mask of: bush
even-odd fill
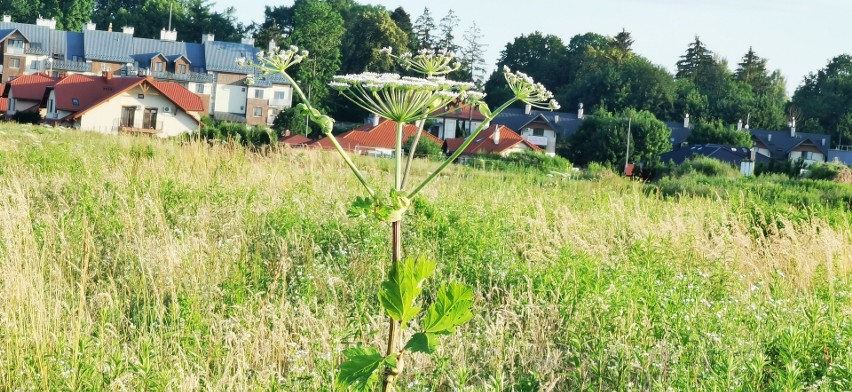
[[[22,111],[18,111],[12,116],[12,120],[18,123],[25,124],[25,123],[32,124],[38,124],[42,122],[42,117],[39,112]]]
[[[544,173],[557,172],[567,172],[571,170],[573,166],[567,159],[557,156],[550,156],[543,153],[528,151],[524,151],[503,156],[498,154],[478,154],[469,161],[469,164],[475,167],[486,169],[503,170],[509,171],[518,170],[536,169]]]
[[[199,133],[201,138],[208,140],[233,141],[246,146],[259,147],[271,144],[277,141],[277,138],[273,131],[261,125],[257,125],[250,128],[241,123],[233,123],[225,121],[218,122],[206,116],[202,118],[202,126]]]
[[[845,171],[850,171],[849,167],[840,163],[823,163],[815,163],[808,167],[808,172],[807,177],[816,180],[825,180],[834,181]]]
[[[421,136],[416,148],[415,157],[424,157],[432,159],[438,159],[444,156],[442,145],[428,137]],[[407,139],[403,144],[403,149],[409,154],[414,138],[413,136]]]
[[[721,177],[732,178],[741,176],[740,171],[728,164],[715,159],[702,156],[698,156],[687,160],[674,168],[672,175],[676,177],[680,177],[689,174],[696,173],[711,177]]]
[[[616,173],[609,166],[595,162],[590,162],[586,168],[583,172],[583,179],[595,180],[604,178],[608,178],[615,177]]]

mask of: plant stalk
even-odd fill
[[[401,242],[401,221],[397,221],[391,223],[392,231],[392,269],[396,269],[402,257]],[[386,356],[398,353],[399,338],[399,323],[389,317],[389,325]],[[386,372],[382,384],[382,392],[394,391],[394,383],[398,375],[392,372]]]
[[[396,125],[395,144],[395,152],[394,157],[395,161],[394,184],[396,190],[402,190],[402,136],[404,124],[398,121]]]
[[[423,131],[423,127],[425,123],[425,119],[421,119],[416,122],[417,132],[414,137],[413,141],[411,145],[402,179],[401,189],[405,187],[410,174],[411,167],[421,135]]]

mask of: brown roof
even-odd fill
[[[473,107],[469,105],[461,106],[461,107],[454,105],[449,105],[444,109],[433,112],[431,115],[435,117],[444,118],[451,118],[478,121],[483,121],[486,117],[479,111],[478,107]]]
[[[15,99],[31,101],[41,101],[47,87],[56,84],[59,79],[48,76],[44,74],[36,74],[21,76],[6,84],[3,90],[3,97],[7,97],[13,89]]]
[[[149,80],[152,86],[161,92],[165,96],[186,112],[195,111],[203,111],[204,109],[203,103],[200,97],[179,84],[172,82],[161,82]]]
[[[487,153],[502,153],[521,143],[525,144],[528,148],[539,153],[542,149],[523,138],[513,130],[505,126],[495,124],[480,132],[473,141],[464,151],[461,155],[471,155]],[[446,139],[448,151],[454,152],[453,146],[457,150],[465,139]],[[495,144],[495,131],[499,126],[499,140]]]
[[[361,150],[367,148],[382,148],[391,149],[395,148],[396,122],[389,120],[384,120],[379,125],[375,126],[368,124],[351,131],[336,136],[336,138],[343,148],[350,151]],[[403,128],[403,141],[414,135],[418,129],[415,125],[407,124]],[[325,149],[333,149],[333,146],[328,138],[324,137],[311,144]],[[421,138],[429,138],[439,144],[444,143],[439,139],[426,131],[422,131]]]
[[[8,109],[8,99],[6,98],[0,98],[0,112],[6,112]]]
[[[278,142],[281,144],[284,144],[288,146],[306,146],[314,142],[314,140],[306,137],[299,134],[292,135],[279,138]]]

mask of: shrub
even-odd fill
[[[823,163],[815,163],[808,167],[808,172],[807,177],[816,180],[825,180],[834,181],[845,171],[850,171],[849,167],[840,163]]]
[[[415,157],[424,157],[434,159],[440,158],[444,156],[443,149],[439,143],[428,137],[421,136],[416,148]],[[403,144],[403,149],[408,153],[410,152],[414,137],[409,137]]]
[[[573,166],[567,159],[557,156],[550,156],[543,153],[528,151],[524,151],[503,156],[498,154],[480,154],[475,157],[472,164],[477,167],[488,169],[505,170],[519,170],[536,169],[544,173],[557,172],[567,172],[571,170]]]
[[[728,164],[715,159],[702,156],[698,156],[687,160],[682,164],[674,168],[673,175],[678,177],[693,173],[698,173],[710,177],[723,177],[732,178],[740,176],[740,172],[735,168]]]
[[[39,112],[22,111],[18,111],[12,116],[12,120],[18,123],[25,124],[25,123],[34,124],[38,124],[42,122],[42,117]]]

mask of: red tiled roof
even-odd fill
[[[186,112],[195,111],[203,111],[204,109],[202,100],[199,96],[191,92],[184,87],[176,83],[170,82],[160,82],[149,80],[152,86],[158,90],[169,99]]]
[[[176,83],[166,82],[157,82],[149,78],[141,77],[106,78],[102,76],[84,75],[75,74],[66,77],[56,83],[54,87],[56,99],[56,109],[73,112],[70,118],[78,118],[88,111],[106,101],[135,87],[146,83],[158,91],[184,111],[203,111],[203,104],[200,98]],[[74,99],[78,101],[74,106]]]
[[[6,98],[0,98],[0,112],[6,112],[8,109],[8,99]]]
[[[15,99],[30,101],[41,101],[45,90],[48,86],[52,86],[56,84],[59,79],[55,78],[40,73],[29,75],[21,76],[6,84],[3,90],[3,97],[7,97],[13,89],[14,91],[13,95]]]
[[[452,138],[450,139],[446,139],[445,142],[445,147],[446,151],[453,152],[457,151],[460,146],[461,146],[465,139],[463,138]]]
[[[486,117],[479,111],[478,107],[473,107],[468,105],[460,107],[453,105],[449,105],[447,108],[433,112],[431,116],[442,118],[451,118],[476,121],[483,121]]]
[[[299,134],[294,134],[294,135],[283,137],[279,139],[279,144],[284,144],[288,146],[306,146],[314,142],[314,140],[306,137]]]
[[[343,148],[350,151],[358,149],[373,148],[380,148],[391,149],[395,148],[396,122],[388,120],[385,120],[375,127],[370,124],[365,125],[352,131],[336,136],[336,138]],[[414,135],[418,129],[415,125],[408,124],[403,127],[403,141]],[[329,139],[324,137],[311,144],[326,149],[334,148]],[[443,143],[442,141],[430,133],[423,131],[420,138],[429,138],[439,144]]]
[[[473,141],[464,151],[461,155],[472,155],[486,153],[502,153],[506,151],[520,143],[524,144],[530,149],[539,153],[542,149],[523,138],[513,130],[505,126],[495,124],[480,132]],[[448,147],[448,151],[455,152],[451,147],[459,148],[462,143],[465,139],[447,139],[446,142]],[[496,128],[499,127],[499,140],[496,144],[494,138]]]

